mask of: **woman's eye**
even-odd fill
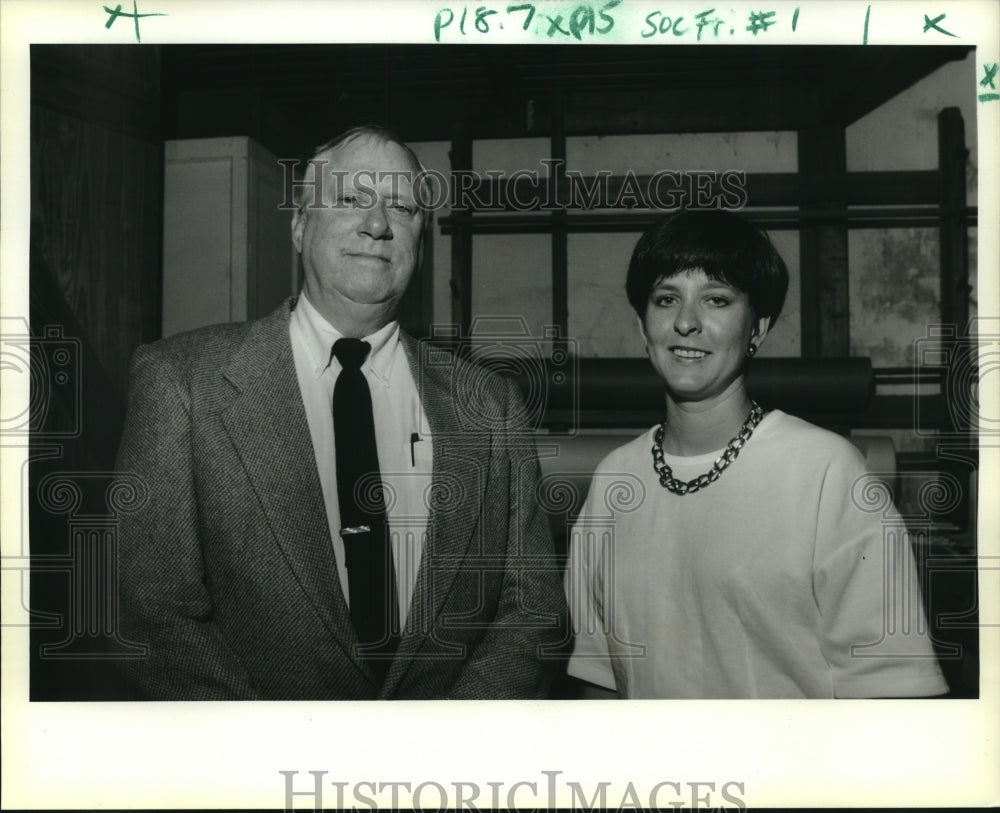
[[[666,307],[671,305],[675,303],[676,298],[671,295],[660,295],[654,298],[654,303],[658,306],[662,307]]]
[[[716,307],[724,307],[730,304],[730,300],[726,297],[722,296],[713,296],[708,299],[710,304]]]

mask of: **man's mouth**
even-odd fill
[[[669,349],[676,357],[684,359],[701,359],[708,356],[709,352],[693,348],[676,346]]]
[[[383,262],[389,262],[389,258],[378,254],[363,252],[345,252],[345,255],[358,258],[375,260]]]

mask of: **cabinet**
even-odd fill
[[[165,150],[162,336],[166,336],[205,325],[258,318],[271,310],[299,287],[290,236],[291,209],[281,208],[284,196],[284,172],[276,157],[248,137],[217,138],[166,141]]]

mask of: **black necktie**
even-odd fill
[[[392,555],[388,533],[377,450],[370,390],[361,368],[371,345],[358,339],[344,338],[335,342],[332,352],[343,368],[335,384],[333,402],[338,495],[342,538],[345,546],[351,616],[361,645],[360,655],[379,679],[383,681],[398,643],[399,611]]]

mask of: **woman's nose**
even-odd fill
[[[684,304],[679,308],[674,324],[675,331],[682,335],[688,335],[700,329],[700,321],[696,306],[693,304]]]

